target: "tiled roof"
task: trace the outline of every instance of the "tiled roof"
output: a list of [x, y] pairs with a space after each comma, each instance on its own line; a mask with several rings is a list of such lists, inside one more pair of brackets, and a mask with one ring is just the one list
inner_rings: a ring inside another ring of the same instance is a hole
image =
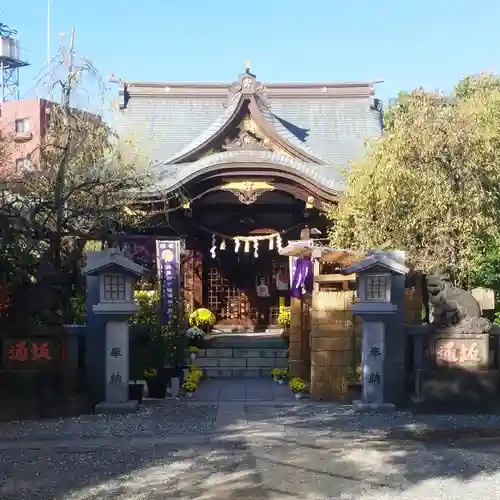
[[201, 134], [196, 137], [184, 147], [166, 160], [165, 163], [171, 164], [176, 162], [185, 155], [198, 148], [204, 144], [207, 143], [232, 121], [239, 109], [240, 105], [240, 100], [233, 100], [227, 108], [223, 108], [221, 113]]
[[274, 99], [272, 103], [272, 110], [274, 114], [283, 124], [312, 150], [334, 165], [348, 167], [349, 163], [360, 158], [364, 154], [366, 140], [380, 137], [382, 130], [381, 112], [372, 108], [373, 99], [365, 98], [339, 98], [330, 99], [319, 98], [313, 99], [302, 99], [286, 98]]
[[143, 150], [154, 163], [163, 162], [172, 157], [207, 130], [221, 115], [224, 109], [225, 98], [207, 98], [201, 97], [194, 99], [151, 97], [141, 97], [131, 97], [126, 109], [120, 112], [117, 122], [117, 130], [120, 135], [132, 138], [139, 143]]
[[328, 161], [323, 158], [312, 150], [306, 143], [301, 140], [289, 129], [282, 122], [273, 112], [270, 106], [266, 106], [259, 100], [257, 101], [260, 111], [266, 120], [271, 123], [278, 134], [289, 142], [297, 149], [316, 159], [320, 163], [328, 163]]
[[[259, 111], [283, 139], [312, 160], [326, 165], [298, 162], [297, 169], [315, 177], [326, 187], [341, 189], [343, 176], [341, 171], [363, 155], [366, 141], [380, 136], [382, 132], [381, 110], [374, 109], [372, 93], [370, 84], [348, 84], [327, 87], [313, 86], [298, 89], [293, 86], [263, 86], [267, 103], [259, 102]], [[131, 89], [127, 107], [122, 113], [117, 129], [120, 134], [130, 134], [142, 143], [144, 151], [161, 170], [163, 177], [174, 179], [172, 185], [183, 181], [183, 176], [202, 165], [206, 166], [220, 155], [215, 155], [190, 164], [180, 166], [174, 164], [186, 154], [207, 142], [226, 126], [237, 113], [239, 100], [227, 101], [230, 86], [202, 86], [182, 90], [181, 85], [163, 86], [134, 84], [138, 86]]]

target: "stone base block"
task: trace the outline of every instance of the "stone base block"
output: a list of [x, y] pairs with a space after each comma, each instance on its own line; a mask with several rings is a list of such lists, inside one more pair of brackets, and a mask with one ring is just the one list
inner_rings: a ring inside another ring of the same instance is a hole
[[125, 414], [134, 413], [138, 408], [138, 401], [128, 401], [126, 402], [116, 402], [118, 403], [104, 402], [98, 403], [95, 407], [95, 414]]
[[167, 393], [168, 391], [172, 397], [178, 397], [180, 393], [181, 383], [181, 378], [179, 377], [172, 377], [170, 381], [170, 385], [167, 389]]
[[396, 408], [394, 404], [390, 403], [383, 403], [379, 404], [371, 403], [365, 403], [359, 400], [355, 400], [352, 404], [354, 411], [359, 412], [381, 412], [386, 413], [395, 411]]
[[500, 374], [499, 370], [471, 371], [455, 369], [423, 369], [418, 371], [416, 381], [416, 397], [413, 401], [421, 405], [447, 409], [451, 411], [463, 411], [467, 410], [476, 411], [496, 409], [499, 405], [497, 401], [500, 387]]

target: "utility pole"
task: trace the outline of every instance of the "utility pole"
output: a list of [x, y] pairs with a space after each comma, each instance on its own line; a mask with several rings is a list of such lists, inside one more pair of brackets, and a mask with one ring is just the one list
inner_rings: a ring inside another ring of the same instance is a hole
[[61, 244], [63, 224], [66, 210], [65, 211], [66, 204], [64, 200], [65, 190], [66, 171], [71, 152], [73, 139], [72, 135], [70, 119], [70, 111], [71, 95], [74, 78], [73, 70], [74, 54], [75, 28], [72, 28], [68, 56], [67, 80], [63, 86], [62, 101], [62, 105], [64, 116], [64, 122], [67, 134], [65, 147], [57, 171], [54, 189], [54, 197], [56, 212], [56, 228], [54, 246], [54, 262], [58, 271], [61, 267]]
[[71, 92], [73, 83], [74, 73], [73, 75], [74, 54], [75, 28], [73, 27], [72, 29], [69, 47], [68, 54], [68, 66], [66, 82], [64, 86], [63, 97], [63, 105], [66, 109], [70, 106]]
[[47, 65], [50, 65], [51, 61], [51, 33], [50, 35], [51, 27], [51, 0], [47, 0]]

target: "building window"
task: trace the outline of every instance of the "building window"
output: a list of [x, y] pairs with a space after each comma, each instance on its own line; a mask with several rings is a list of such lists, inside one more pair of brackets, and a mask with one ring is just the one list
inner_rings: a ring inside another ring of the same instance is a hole
[[27, 133], [29, 130], [29, 120], [26, 118], [22, 118], [24, 119], [19, 119], [15, 120], [15, 132], [18, 134]]
[[117, 275], [104, 275], [104, 300], [109, 301], [122, 301], [126, 300], [126, 280], [125, 276], [116, 274]]
[[382, 275], [370, 275], [366, 276], [365, 281], [365, 296], [367, 301], [390, 301], [389, 296], [390, 276], [381, 274]]
[[18, 158], [16, 161], [16, 171], [19, 172], [25, 172], [30, 171], [32, 170], [32, 166], [31, 161], [27, 158]]

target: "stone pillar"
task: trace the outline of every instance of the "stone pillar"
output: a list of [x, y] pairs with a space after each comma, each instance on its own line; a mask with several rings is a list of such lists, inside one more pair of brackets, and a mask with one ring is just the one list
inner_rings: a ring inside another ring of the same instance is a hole
[[129, 397], [128, 391], [129, 379], [129, 327], [126, 321], [109, 320], [106, 324], [106, 397], [105, 401], [108, 403], [123, 403], [128, 401]]
[[[118, 249], [109, 249], [104, 252], [92, 252], [87, 257], [87, 264], [82, 270], [82, 274], [87, 277], [87, 365], [88, 389], [93, 392], [92, 397], [97, 412], [129, 412], [137, 408], [138, 401], [128, 401], [129, 370], [129, 341], [128, 318], [139, 310], [134, 300], [133, 293], [135, 280], [147, 274], [147, 270], [128, 259]], [[107, 297], [106, 280], [107, 276], [113, 277], [118, 274], [124, 288], [123, 293], [116, 297]]]
[[[363, 315], [362, 359], [362, 396], [360, 401], [353, 401], [354, 410], [367, 411], [379, 410], [383, 411], [394, 410], [396, 406], [395, 403], [400, 401], [399, 391], [395, 390], [394, 383], [394, 375], [391, 371], [392, 352], [388, 345], [389, 329], [395, 327], [392, 321], [395, 311], [391, 310], [388, 314], [369, 314]], [[400, 379], [402, 377], [395, 364], [394, 369]], [[404, 333], [402, 328], [396, 331], [401, 337]], [[404, 386], [404, 376], [401, 382]]]
[[125, 314], [116, 316], [110, 315], [106, 316], [105, 336], [103, 335], [105, 347], [105, 356], [104, 379], [105, 395], [104, 400], [95, 405], [95, 409], [96, 413], [129, 413], [135, 411], [138, 406], [138, 401], [129, 401], [129, 326], [127, 320], [129, 316]]
[[362, 352], [362, 402], [368, 404], [373, 404], [379, 406], [384, 403], [384, 390], [385, 384], [384, 370], [385, 348], [385, 325], [383, 321], [378, 321], [364, 320], [363, 325]]
[[357, 301], [352, 307], [353, 313], [363, 320], [362, 357], [362, 399], [353, 403], [354, 408], [360, 410], [386, 410], [393, 409], [404, 401], [406, 376], [405, 369], [404, 301], [405, 285], [405, 277], [409, 270], [405, 265], [404, 254], [400, 252], [376, 252], [372, 253], [363, 260], [344, 269], [345, 274], [357, 273]]
[[391, 301], [395, 308], [392, 313], [379, 316], [379, 320], [383, 320], [385, 324], [385, 341], [384, 368], [385, 378], [384, 383], [385, 391], [384, 395], [385, 401], [391, 402], [398, 406], [404, 403], [407, 398], [406, 381], [406, 337], [404, 333], [405, 313], [404, 303], [405, 285], [405, 275], [399, 274], [393, 274], [391, 277]]

